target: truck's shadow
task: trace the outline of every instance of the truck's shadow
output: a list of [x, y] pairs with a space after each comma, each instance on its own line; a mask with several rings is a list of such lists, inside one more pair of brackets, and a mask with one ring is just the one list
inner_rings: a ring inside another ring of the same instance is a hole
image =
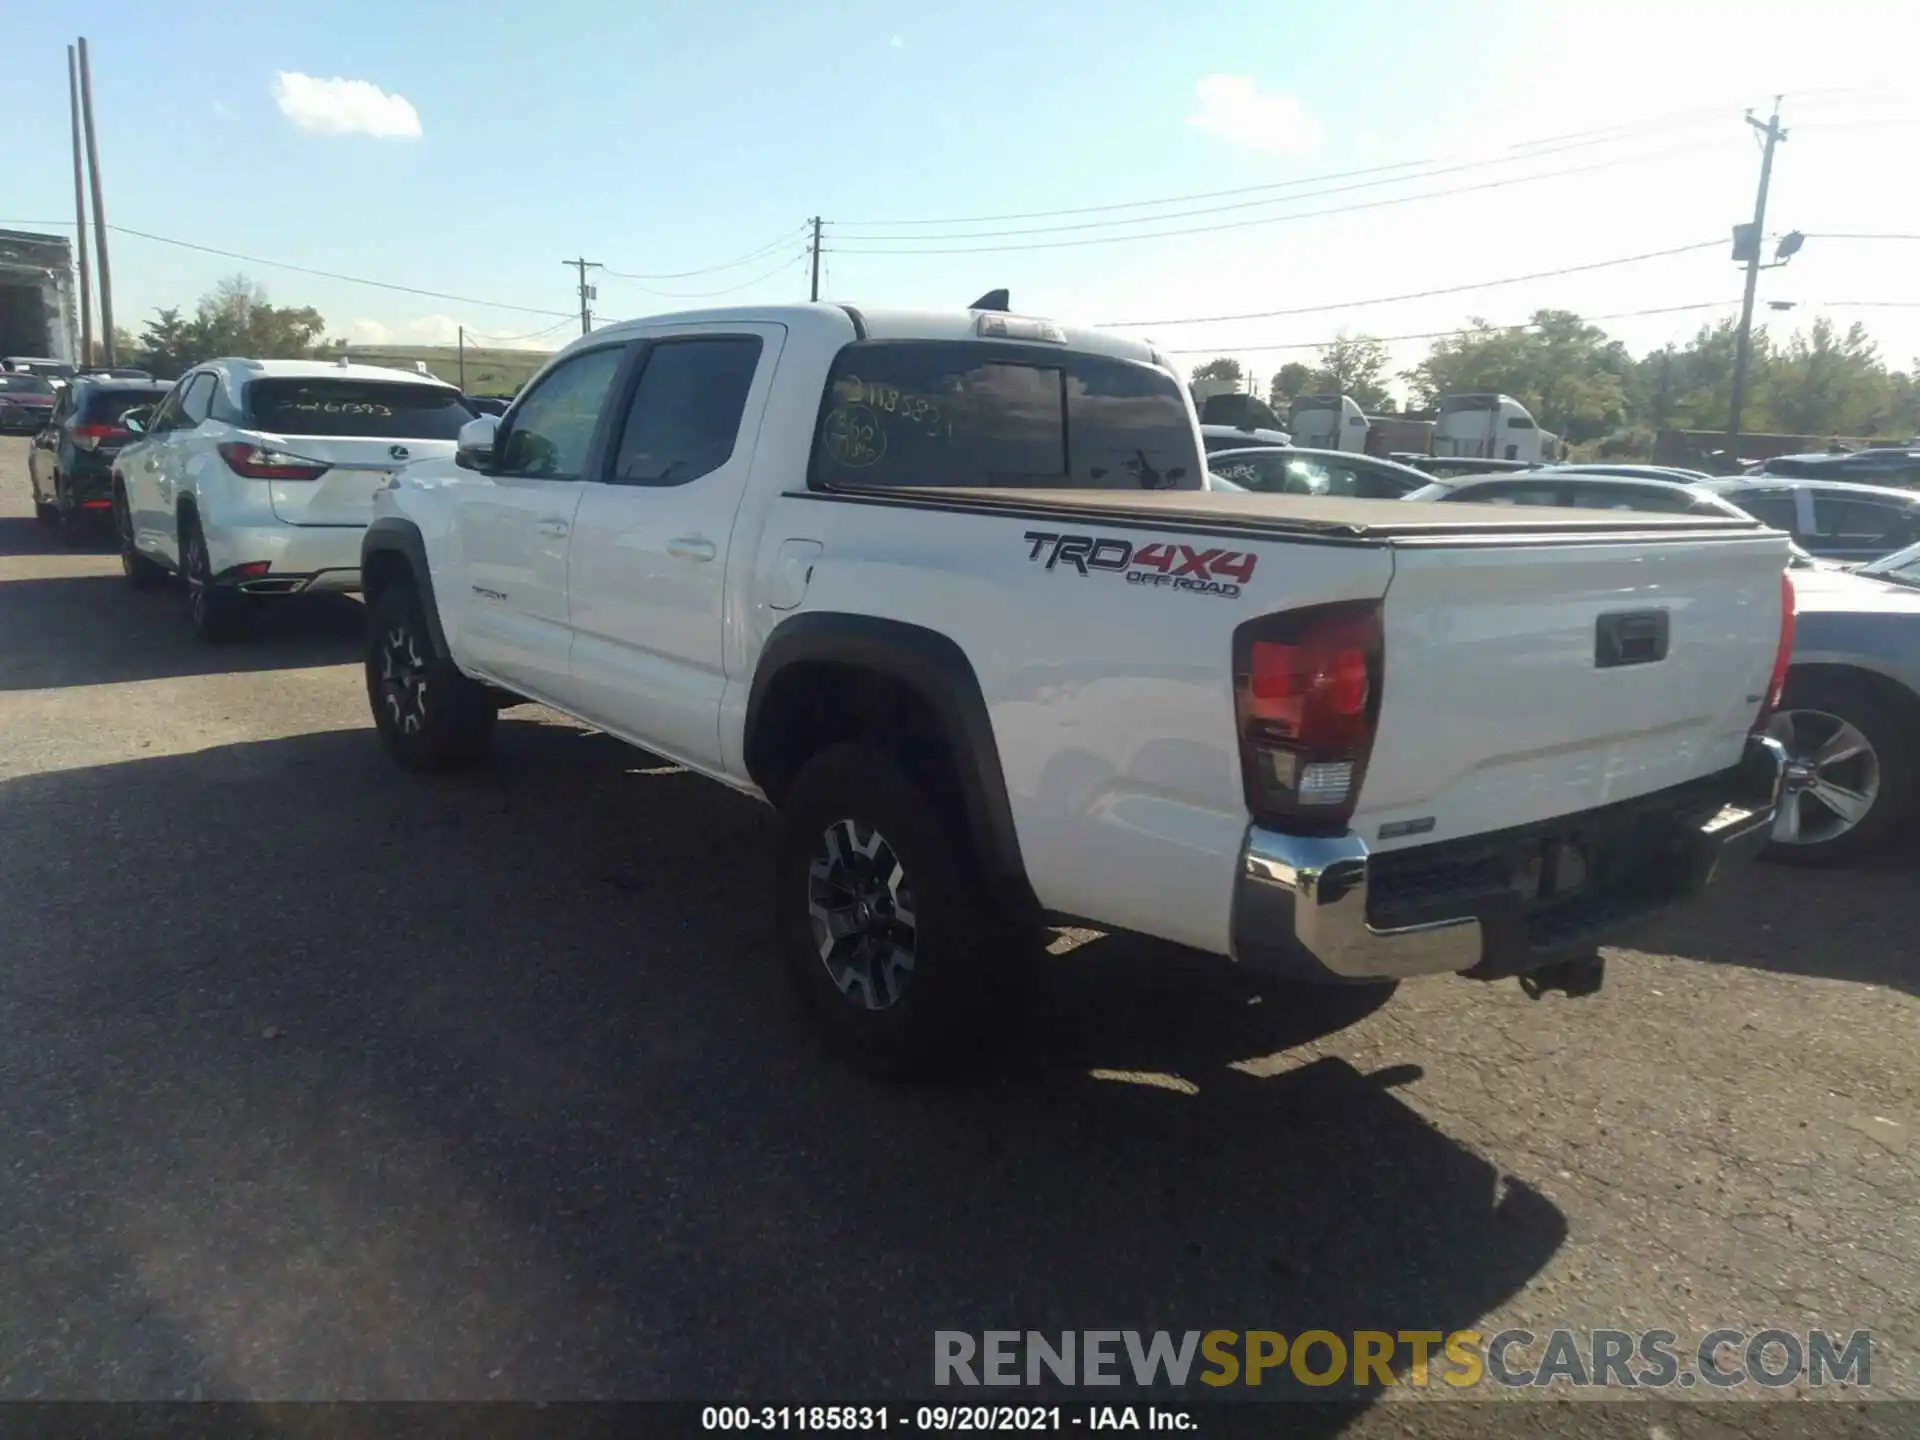
[[877, 1086], [828, 1063], [796, 1021], [767, 938], [765, 813], [691, 776], [565, 727], [509, 721], [493, 771], [427, 785], [397, 775], [366, 733], [325, 734], [16, 780], [0, 787], [0, 896], [10, 917], [9, 970], [0, 985], [0, 1125], [33, 1141], [0, 1201], [13, 1266], [41, 1280], [0, 1297], [0, 1338], [47, 1334], [79, 1315], [86, 1344], [12, 1351], [5, 1385], [21, 1392], [341, 1397], [655, 1396], [833, 1398], [928, 1393], [936, 1329], [1435, 1329], [1469, 1326], [1537, 1273], [1566, 1232], [1551, 1203], [1451, 1140], [1391, 1093], [1413, 1070], [1374, 1076], [1296, 1050], [1380, 1001], [1366, 992], [1298, 1007], [1219, 966], [1118, 939], [1049, 962], [1036, 1019], [981, 1080], [925, 1090]]

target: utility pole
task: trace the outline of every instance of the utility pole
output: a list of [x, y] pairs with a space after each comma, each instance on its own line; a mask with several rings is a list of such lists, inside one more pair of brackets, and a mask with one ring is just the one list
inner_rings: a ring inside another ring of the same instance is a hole
[[1745, 122], [1765, 135], [1764, 147], [1751, 228], [1746, 237], [1745, 251], [1746, 271], [1742, 308], [1737, 337], [1727, 441], [1728, 459], [1737, 459], [1742, 420], [1746, 372], [1750, 357], [1752, 323], [1772, 166], [1777, 144], [1788, 136], [1780, 124], [1780, 97], [1776, 95], [1770, 119], [1763, 125], [1748, 111]]
[[591, 333], [591, 319], [590, 302], [597, 297], [597, 290], [588, 284], [585, 274], [589, 268], [603, 268], [600, 262], [593, 262], [579, 258], [562, 262], [577, 269], [579, 278], [578, 284], [581, 330], [583, 336]]
[[458, 329], [458, 388], [464, 396], [466, 392], [464, 325], [460, 325]]
[[811, 219], [811, 281], [810, 300], [819, 301], [821, 252], [822, 219], [817, 216]]
[[91, 190], [97, 248], [103, 359], [110, 368], [116, 361], [106, 214], [93, 113], [88, 46], [85, 37], [78, 39], [78, 58], [86, 155], [91, 178]]
[[88, 250], [83, 148], [78, 62], [75, 46], [69, 45], [66, 52], [68, 58], [75, 204], [76, 208], [76, 251], [78, 260], [81, 360], [82, 366], [94, 364], [92, 326], [91, 268]]

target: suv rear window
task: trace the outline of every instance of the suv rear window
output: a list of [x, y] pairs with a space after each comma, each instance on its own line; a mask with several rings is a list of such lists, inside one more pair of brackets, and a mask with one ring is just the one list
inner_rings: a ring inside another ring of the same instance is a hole
[[6, 392], [48, 395], [53, 393], [53, 388], [48, 381], [36, 375], [20, 373], [0, 373], [0, 392]]
[[88, 388], [84, 401], [84, 412], [78, 417], [80, 423], [109, 424], [116, 422], [130, 409], [143, 405], [154, 404], [168, 392], [165, 385], [121, 388]]
[[327, 378], [271, 378], [252, 381], [246, 388], [247, 425], [287, 435], [455, 440], [462, 425], [474, 418], [455, 390], [443, 386]]
[[816, 435], [810, 482], [815, 487], [965, 486], [1018, 488], [1200, 489], [1204, 478], [1186, 400], [1173, 376], [1154, 367], [1104, 356], [977, 342], [878, 342], [849, 344], [834, 361]]

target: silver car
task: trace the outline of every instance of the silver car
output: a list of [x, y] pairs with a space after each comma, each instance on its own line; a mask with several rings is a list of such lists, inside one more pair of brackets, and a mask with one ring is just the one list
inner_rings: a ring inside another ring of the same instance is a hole
[[1795, 645], [1783, 702], [1770, 727], [1788, 750], [1791, 765], [1769, 855], [1793, 863], [1814, 864], [1844, 861], [1882, 846], [1914, 815], [1917, 770], [1920, 766], [1920, 545], [1914, 545], [1853, 572], [1824, 569], [1795, 571], [1798, 616]]

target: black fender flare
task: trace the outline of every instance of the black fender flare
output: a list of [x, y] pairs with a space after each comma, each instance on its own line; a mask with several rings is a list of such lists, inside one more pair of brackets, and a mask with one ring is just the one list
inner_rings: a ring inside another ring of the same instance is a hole
[[398, 554], [404, 560], [419, 599], [432, 642], [442, 657], [451, 656], [441, 624], [423, 537], [417, 525], [411, 520], [394, 516], [380, 516], [371, 521], [361, 543], [361, 566], [363, 593], [372, 557], [377, 554]]
[[1041, 909], [1027, 878], [991, 721], [977, 675], [963, 649], [949, 636], [916, 624], [860, 614], [816, 611], [789, 616], [774, 629], [762, 650], [748, 696], [742, 751], [749, 775], [760, 785], [770, 749], [777, 739], [765, 721], [764, 706], [782, 672], [805, 663], [828, 663], [876, 672], [904, 683], [928, 701], [949, 742], [969, 836], [995, 897], [1019, 913], [1038, 915]]

